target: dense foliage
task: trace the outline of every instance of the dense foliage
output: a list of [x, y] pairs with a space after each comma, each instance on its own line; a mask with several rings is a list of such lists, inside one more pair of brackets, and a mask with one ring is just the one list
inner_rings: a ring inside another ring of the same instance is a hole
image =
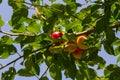
[[[14, 80], [14, 79], [16, 75], [28, 77], [35, 76], [39, 80], [49, 80], [49, 77], [45, 75], [48, 71], [50, 75], [54, 80], [62, 80], [63, 72], [66, 77], [66, 78], [70, 78], [73, 80], [120, 80], [120, 68], [116, 63], [114, 64], [106, 65], [106, 61], [101, 57], [98, 54], [102, 47], [103, 45], [103, 47], [107, 53], [107, 54], [111, 55], [118, 56], [117, 62], [119, 62], [120, 60], [120, 40], [116, 35], [120, 30], [120, 25], [119, 21], [120, 17], [120, 1], [118, 0], [84, 0], [82, 1], [87, 3], [85, 4], [81, 3], [80, 0], [61, 0], [61, 2], [58, 0], [50, 0], [46, 1], [51, 3], [45, 3], [44, 0], [8, 0], [9, 7], [11, 7], [13, 11], [12, 15], [11, 16], [11, 20], [9, 20], [9, 24], [11, 28], [10, 32], [5, 32], [1, 30], [0, 33], [1, 33], [0, 42], [0, 59], [7, 59], [11, 56], [18, 54], [19, 57], [16, 57], [16, 59], [6, 64], [0, 64], [0, 71], [5, 68], [10, 68], [6, 71], [2, 72], [1, 76], [1, 80]], [[82, 36], [80, 35], [85, 35], [89, 38], [85, 41], [85, 44], [89, 45], [89, 46], [84, 52], [80, 59], [76, 59], [73, 55], [68, 52], [65, 51], [66, 41], [68, 42], [74, 40], [76, 40], [78, 36]], [[62, 38], [58, 39], [55, 42], [51, 37], [52, 32], [56, 32], [54, 31], [58, 31], [62, 32]], [[100, 77], [98, 75], [95, 69], [90, 66], [94, 66], [97, 65], [97, 69], [103, 69], [104, 71], [104, 76]], [[44, 62], [48, 67], [43, 74], [40, 74], [41, 69], [40, 67]], [[0, 28], [4, 27], [4, 22], [2, 19], [3, 16], [0, 15]], [[19, 65], [23, 66], [21, 69], [17, 70], [15, 64], [19, 61], [21, 61]], [[16, 45], [20, 45], [20, 49], [21, 53], [18, 53], [18, 49]], [[30, 15], [32, 10], [36, 12], [33, 12], [32, 16], [28, 16]], [[0, 4], [2, 4], [2, 0], [0, 0]]]

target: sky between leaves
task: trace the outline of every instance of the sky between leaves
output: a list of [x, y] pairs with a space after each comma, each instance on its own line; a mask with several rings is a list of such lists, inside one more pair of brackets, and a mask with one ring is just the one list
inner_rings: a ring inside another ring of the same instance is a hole
[[[9, 5], [8, 7], [7, 1], [9, 0], [2, 0], [2, 4], [0, 4], [0, 14], [2, 17], [2, 18], [4, 21], [5, 22], [4, 27], [0, 28], [4, 31], [9, 31], [11, 29], [9, 25], [8, 24], [8, 20], [10, 20], [12, 12], [12, 9]], [[99, 55], [103, 57], [106, 61], [107, 65], [109, 64], [113, 64], [116, 63], [117, 56], [116, 57], [114, 56], [108, 55], [103, 48], [102, 49], [99, 53]], [[11, 61], [18, 57], [19, 56], [15, 55], [10, 57], [7, 59], [3, 59], [5, 60], [0, 59], [0, 64], [4, 64], [2, 65], [6, 64]], [[37, 80], [36, 77], [26, 77], [28, 78], [24, 77], [16, 76], [15, 80]], [[46, 68], [47, 68], [45, 64], [41, 64], [43, 65], [41, 67], [40, 65], [41, 71], [42, 74]], [[99, 76], [102, 76], [103, 74], [103, 70], [97, 70]], [[17, 70], [21, 68], [23, 66], [17, 65], [19, 64], [19, 60], [18, 63], [16, 65]], [[8, 70], [8, 67], [2, 70], [0, 70], [0, 76], [1, 78], [1, 73], [4, 71]], [[17, 52], [21, 53], [20, 48], [19, 50], [20, 46], [18, 45], [16, 45], [19, 51]], [[72, 80], [68, 78], [66, 79], [64, 75], [62, 79], [63, 80]], [[84, 0], [76, 0], [82, 2], [84, 4], [85, 3]], [[31, 11], [29, 15], [30, 17], [33, 12], [34, 14], [34, 11]], [[52, 80], [52, 77], [51, 79], [48, 72], [47, 74], [50, 80]], [[120, 33], [115, 34], [120, 38]], [[57, 2], [61, 2], [63, 0], [57, 0]], [[98, 67], [96, 66], [92, 67], [95, 69]], [[48, 2], [48, 0], [44, 0], [46, 1], [47, 4]], [[0, 37], [2, 35], [0, 32]], [[120, 63], [117, 63], [119, 65], [120, 67]], [[28, 1], [30, 0], [25, 0]]]

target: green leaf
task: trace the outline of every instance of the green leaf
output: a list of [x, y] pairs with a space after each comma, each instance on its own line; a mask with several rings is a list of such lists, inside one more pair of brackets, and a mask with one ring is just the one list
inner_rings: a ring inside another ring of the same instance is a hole
[[77, 0], [62, 0], [66, 3], [75, 2]]
[[53, 32], [53, 26], [54, 28], [56, 21], [57, 23], [58, 16], [55, 14], [56, 15], [52, 16], [49, 18], [48, 19], [44, 24], [44, 25], [43, 29], [45, 33], [51, 34], [52, 30]]
[[56, 15], [59, 17], [63, 16], [65, 14], [63, 14], [65, 10], [65, 6], [63, 4], [55, 3], [57, 4], [52, 4], [51, 7], [51, 11], [53, 12], [53, 16]]
[[89, 80], [95, 80], [96, 76], [97, 76], [96, 71], [91, 68], [85, 68], [83, 71], [84, 74], [86, 79]]
[[0, 18], [0, 26], [1, 28], [4, 24], [4, 20], [3, 22], [1, 15]]
[[58, 66], [54, 64], [54, 66], [53, 64], [50, 68], [50, 71], [49, 72], [52, 78], [56, 80], [61, 80], [62, 78], [61, 70], [60, 70]]
[[29, 0], [32, 2], [38, 1], [36, 0]]
[[65, 63], [63, 63], [65, 68], [65, 73], [64, 73], [67, 78], [72, 78], [70, 79], [74, 80], [77, 73], [76, 74], [77, 70], [75, 63], [74, 65], [74, 60], [72, 59], [69, 60], [68, 58], [67, 60], [62, 61]]
[[25, 7], [25, 5], [21, 2], [24, 2], [24, 0], [8, 0], [8, 1], [9, 7], [10, 5], [13, 9], [22, 8], [20, 7]]
[[97, 74], [95, 70], [91, 68], [88, 68], [88, 74], [91, 80], [95, 80], [95, 79], [97, 76]]
[[107, 53], [113, 55], [115, 55], [113, 47], [109, 42], [108, 40], [105, 40], [103, 44], [104, 44], [104, 48]]
[[[28, 37], [23, 37], [23, 39], [20, 43], [22, 48], [25, 44], [28, 44], [29, 42], [29, 44], [34, 42], [35, 41], [35, 37], [33, 36], [34, 37], [30, 36], [26, 36]], [[19, 37], [19, 39], [20, 39], [20, 38]]]
[[49, 80], [46, 76], [39, 79], [40, 80]]
[[119, 78], [120, 72], [120, 67], [115, 64], [111, 64], [106, 67], [104, 72], [105, 76], [109, 78], [109, 80], [120, 80], [120, 76]]
[[68, 4], [67, 2], [66, 9], [67, 13], [70, 15], [74, 14], [75, 12], [76, 14], [76, 10], [78, 6], [82, 6], [81, 5], [75, 2], [69, 2]]
[[10, 36], [4, 35], [6, 36], [2, 36], [1, 39], [1, 43], [8, 44], [6, 45], [11, 45], [13, 41], [13, 40]]
[[76, 40], [77, 36], [75, 34], [71, 33], [66, 33], [65, 35], [68, 40], [71, 41], [72, 40]]
[[36, 57], [33, 55], [32, 55], [28, 57], [25, 63], [25, 66], [28, 71], [30, 71], [35, 74], [39, 75], [40, 71], [39, 65], [36, 63]]
[[117, 62], [120, 62], [120, 54], [117, 58]]
[[[23, 19], [27, 17], [28, 15], [28, 8], [26, 7], [21, 7], [23, 8], [19, 8], [15, 10], [14, 10], [11, 21], [12, 21], [12, 25], [16, 26], [16, 27], [20, 27], [15, 25], [17, 25], [23, 23], [24, 20]], [[23, 20], [21, 20], [21, 19], [22, 19]]]
[[85, 76], [84, 73], [82, 73], [79, 69], [76, 73], [76, 78], [77, 80], [82, 79], [80, 80], [85, 80]]
[[88, 8], [83, 8], [80, 10], [81, 11], [77, 13], [78, 18], [81, 20], [85, 19], [86, 16], [90, 14], [90, 9]]
[[27, 70], [31, 70], [33, 65], [34, 65], [34, 64], [31, 57], [28, 57], [26, 61], [25, 60], [25, 64], [24, 64]]
[[92, 47], [88, 49], [89, 57], [89, 58], [87, 59], [92, 60], [96, 59], [98, 52], [98, 48], [96, 47]]
[[39, 75], [40, 71], [39, 65], [36, 63], [35, 62], [32, 68], [32, 70], [35, 74]]
[[98, 67], [98, 69], [100, 69], [104, 68], [106, 62], [105, 61], [102, 57], [98, 56], [98, 48], [94, 47], [89, 49], [88, 48], [89, 53], [88, 51], [89, 55], [88, 59], [85, 58], [86, 61], [88, 61], [88, 64], [91, 66], [95, 66], [93, 65], [99, 64]]
[[96, 26], [96, 32], [99, 33], [100, 33], [105, 30], [106, 26], [106, 22], [104, 18], [101, 18], [101, 19], [97, 21]]
[[116, 31], [112, 30], [112, 28], [107, 27], [105, 30], [107, 42], [108, 43], [110, 44], [114, 42], [115, 38], [115, 32]]
[[24, 23], [23, 25], [21, 21], [21, 24], [17, 24], [14, 26], [12, 27], [15, 28], [11, 30], [12, 32], [17, 33], [25, 33], [26, 31], [26, 26], [25, 28]]
[[48, 0], [51, 2], [55, 2], [57, 0]]
[[2, 2], [2, 0], [0, 0], [0, 5]]
[[96, 11], [102, 7], [101, 5], [97, 4], [92, 4], [94, 5], [90, 5], [91, 13], [91, 14], [95, 14]]
[[110, 74], [109, 80], [120, 80], [120, 75], [119, 77], [120, 73], [120, 68], [114, 71]]
[[25, 69], [20, 69], [17, 73], [18, 75], [28, 77], [34, 76], [35, 74], [31, 71], [24, 68]]
[[112, 7], [113, 15], [116, 20], [119, 19], [120, 15], [120, 9], [119, 11], [120, 5], [120, 4], [113, 4]]
[[114, 46], [120, 46], [120, 39], [119, 39], [115, 41], [113, 43]]
[[115, 55], [116, 55], [120, 54], [120, 46], [117, 46], [114, 51]]
[[2, 78], [0, 79], [5, 80], [9, 80], [7, 79], [12, 80], [14, 80], [16, 73], [16, 71], [14, 67], [10, 67], [8, 71], [6, 71], [3, 73], [2, 74]]
[[17, 51], [15, 46], [13, 45], [2, 45], [1, 43], [0, 47], [1, 51], [0, 49], [0, 58], [7, 58], [11, 55], [15, 54]]
[[25, 59], [30, 56], [33, 49], [33, 47], [31, 46], [26, 46], [22, 51], [24, 52], [23, 56]]
[[107, 66], [106, 67], [104, 70], [104, 75], [107, 77], [109, 77], [111, 73], [115, 70], [116, 67], [117, 69], [117, 65], [111, 64]]
[[19, 36], [15, 38], [14, 42], [16, 43], [20, 43], [27, 37], [23, 36]]
[[27, 30], [31, 33], [36, 33], [40, 32], [40, 27], [41, 27], [39, 23], [35, 22], [31, 22], [28, 26]]
[[8, 51], [4, 51], [1, 55], [0, 53], [0, 59], [5, 59], [9, 57], [10, 55]]
[[78, 20], [73, 20], [72, 22], [66, 23], [65, 21], [64, 25], [67, 32], [69, 33], [69, 30], [74, 30], [76, 32], [81, 32], [83, 29], [83, 27], [80, 21]]

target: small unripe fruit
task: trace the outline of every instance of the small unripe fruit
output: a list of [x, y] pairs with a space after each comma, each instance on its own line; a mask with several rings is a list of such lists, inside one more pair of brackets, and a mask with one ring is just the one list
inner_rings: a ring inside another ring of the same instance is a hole
[[75, 51], [73, 53], [73, 57], [77, 59], [80, 59], [84, 52], [84, 49], [80, 49], [78, 46]]
[[83, 43], [83, 42], [88, 39], [87, 36], [83, 35], [81, 37], [80, 35], [77, 39], [77, 44], [79, 48], [83, 49], [87, 49], [88, 47], [89, 46]]

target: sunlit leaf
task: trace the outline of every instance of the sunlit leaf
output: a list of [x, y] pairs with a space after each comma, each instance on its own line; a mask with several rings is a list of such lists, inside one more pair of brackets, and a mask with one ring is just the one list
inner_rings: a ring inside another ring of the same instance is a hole
[[1, 15], [0, 18], [0, 26], [1, 28], [4, 24], [4, 20], [3, 22]]
[[114, 40], [113, 45], [118, 46], [120, 46], [120, 40], [119, 39], [115, 41]]
[[119, 46], [117, 47], [116, 47], [114, 51], [115, 55], [116, 55], [120, 54], [120, 46]]
[[2, 36], [1, 41], [1, 42], [5, 44], [10, 45], [12, 44], [13, 40], [10, 36], [4, 35], [6, 36]]
[[118, 56], [117, 61], [118, 62], [120, 62], [120, 56]]
[[10, 55], [8, 51], [4, 51], [0, 56], [0, 59], [4, 59], [9, 57]]
[[29, 24], [28, 28], [27, 28], [30, 33], [35, 33], [40, 32], [40, 26], [41, 28], [40, 24], [37, 23], [37, 22], [33, 22]]
[[23, 76], [30, 77], [36, 75], [34, 73], [24, 68], [25, 69], [20, 69], [17, 73], [18, 75]]
[[48, 0], [51, 2], [55, 2], [57, 0]]

